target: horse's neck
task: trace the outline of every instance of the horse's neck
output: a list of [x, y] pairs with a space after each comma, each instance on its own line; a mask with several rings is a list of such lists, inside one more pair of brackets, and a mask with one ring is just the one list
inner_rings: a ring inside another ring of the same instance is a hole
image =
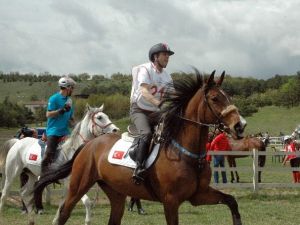
[[[179, 137], [179, 139], [186, 148], [190, 151], [196, 154], [200, 153], [199, 152], [199, 150], [202, 154], [203, 152], [206, 148], [206, 144], [208, 136], [208, 127], [206, 126], [201, 126], [200, 124], [196, 124], [191, 122], [186, 122]], [[185, 112], [189, 112], [191, 113], [186, 113], [186, 117], [194, 121], [199, 121], [200, 116], [194, 113], [194, 109], [195, 105], [199, 105], [197, 106], [200, 107], [204, 108], [203, 103], [200, 105], [196, 104], [198, 102], [203, 102], [202, 98], [204, 97], [200, 95], [198, 95], [193, 97], [193, 98], [188, 105], [185, 111]], [[205, 117], [205, 111], [202, 116]], [[201, 122], [205, 122], [202, 118]]]
[[192, 124], [190, 124], [186, 126], [185, 125], [178, 139], [186, 149], [196, 154], [203, 153], [206, 149], [206, 145], [208, 133], [208, 128], [203, 126]]
[[82, 120], [79, 132], [78, 136], [79, 135], [80, 137], [78, 138], [80, 138], [82, 142], [81, 145], [84, 142], [86, 142], [92, 139], [93, 137], [94, 139], [94, 136], [90, 130], [91, 129], [93, 129], [89, 127], [90, 125], [90, 120], [88, 115], [87, 114], [83, 120]]
[[92, 139], [92, 134], [89, 130], [89, 121], [88, 116], [84, 116], [86, 117], [81, 121], [79, 130], [77, 131], [73, 131], [77, 133], [71, 135], [71, 136], [65, 143], [62, 147], [65, 153], [68, 157], [68, 158], [73, 156], [73, 155], [78, 148], [79, 146]]

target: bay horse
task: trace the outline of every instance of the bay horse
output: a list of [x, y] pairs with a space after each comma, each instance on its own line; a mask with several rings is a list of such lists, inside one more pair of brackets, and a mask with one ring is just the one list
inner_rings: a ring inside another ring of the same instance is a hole
[[[61, 204], [53, 224], [61, 225], [65, 224], [76, 204], [85, 193], [96, 183], [100, 186], [108, 197], [111, 206], [111, 210], [108, 225], [120, 225], [124, 211], [126, 196], [130, 196], [151, 201], [158, 201], [163, 204], [166, 221], [168, 225], [178, 225], [179, 221], [178, 214], [179, 206], [185, 201], [189, 201], [193, 206], [209, 204], [224, 204], [228, 206], [232, 215], [233, 225], [241, 225], [242, 223], [237, 203], [234, 197], [216, 190], [209, 186], [211, 178], [211, 169], [205, 159], [207, 138], [209, 128], [223, 124], [230, 128], [230, 132], [236, 139], [242, 136], [246, 121], [241, 117], [236, 108], [221, 87], [225, 72], [221, 76], [216, 82], [214, 78], [215, 70], [204, 82], [203, 76], [195, 69], [197, 78], [189, 77], [174, 81], [174, 89], [170, 89], [169, 93], [164, 96], [163, 105], [161, 113], [164, 123], [162, 134], [163, 141], [155, 163], [145, 172], [145, 181], [138, 186], [132, 181], [132, 169], [108, 163], [108, 155], [113, 145], [121, 138], [117, 134], [106, 134], [96, 138], [85, 145], [82, 149], [69, 163], [69, 172], [71, 171], [69, 190], [63, 204]], [[53, 173], [53, 178], [61, 176], [60, 169], [57, 174]]]
[[[21, 187], [21, 197], [27, 209], [29, 218], [29, 224], [33, 224], [33, 195], [33, 191], [34, 185], [41, 173], [41, 147], [38, 139], [27, 137], [17, 141], [7, 153], [7, 156], [1, 155], [7, 159], [5, 161], [2, 157], [0, 161], [5, 162], [5, 181], [0, 202], [0, 213], [3, 209], [4, 203], [9, 193], [9, 189], [13, 182], [14, 178], [18, 176], [24, 171], [28, 177], [26, 184]], [[103, 105], [98, 108], [93, 108], [88, 105], [86, 107], [86, 112], [81, 121], [77, 123], [70, 136], [62, 145], [57, 157], [50, 167], [55, 170], [58, 166], [71, 159], [75, 151], [82, 145], [94, 138], [105, 133], [112, 133], [120, 130], [113, 124], [105, 113], [103, 113]], [[82, 199], [82, 200], [86, 208], [86, 216], [85, 223], [89, 224], [91, 219], [90, 200], [86, 194]], [[28, 162], [28, 158], [35, 159], [36, 162]], [[40, 155], [35, 152], [32, 153], [33, 150], [39, 151]], [[0, 164], [0, 168], [4, 166]], [[34, 153], [36, 157], [33, 157]], [[40, 158], [40, 161], [36, 160]], [[42, 201], [40, 197], [39, 201]]]
[[[269, 141], [267, 137], [262, 139], [257, 137], [250, 137], [248, 136], [238, 140], [228, 137], [229, 144], [231, 148], [230, 150], [233, 151], [253, 151], [251, 150], [256, 149], [259, 151], [266, 151], [266, 147]], [[239, 158], [248, 157], [248, 155], [227, 155], [227, 161], [230, 168], [234, 167], [235, 169], [236, 165], [236, 160], [234, 159]], [[238, 170], [232, 170], [230, 171], [231, 175], [231, 183], [235, 182], [235, 175], [236, 177], [236, 182], [239, 182], [240, 177], [237, 171]], [[258, 159], [258, 163], [259, 167], [264, 167], [266, 160], [266, 155], [259, 155]], [[258, 174], [258, 182], [261, 182], [261, 171], [259, 171]]]

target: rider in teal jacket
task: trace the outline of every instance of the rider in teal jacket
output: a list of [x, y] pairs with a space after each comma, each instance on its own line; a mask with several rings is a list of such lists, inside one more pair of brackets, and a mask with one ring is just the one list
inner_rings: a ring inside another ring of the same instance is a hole
[[47, 120], [47, 126], [46, 130], [47, 140], [47, 146], [44, 158], [41, 165], [41, 171], [43, 175], [47, 169], [48, 165], [52, 163], [55, 159], [57, 148], [57, 146], [70, 132], [68, 128], [70, 121], [74, 121], [73, 118], [73, 109], [71, 97], [74, 87], [76, 83], [72, 78], [68, 77], [63, 77], [59, 79], [58, 84], [60, 88], [60, 91], [54, 94], [50, 97], [48, 101], [48, 105], [46, 114]]

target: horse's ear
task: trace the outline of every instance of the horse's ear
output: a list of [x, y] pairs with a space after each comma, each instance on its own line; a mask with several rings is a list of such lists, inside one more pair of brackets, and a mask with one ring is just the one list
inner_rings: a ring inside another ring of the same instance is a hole
[[214, 76], [216, 71], [214, 70], [211, 74], [207, 82], [207, 85], [210, 86], [213, 84], [214, 84]]
[[103, 103], [99, 109], [102, 113], [104, 109], [104, 104]]
[[222, 83], [224, 79], [225, 75], [225, 71], [223, 71], [218, 81], [217, 80], [217, 85], [220, 86], [221, 86]]
[[90, 107], [91, 108], [89, 104], [87, 102], [86, 105], [86, 111], [90, 111]]

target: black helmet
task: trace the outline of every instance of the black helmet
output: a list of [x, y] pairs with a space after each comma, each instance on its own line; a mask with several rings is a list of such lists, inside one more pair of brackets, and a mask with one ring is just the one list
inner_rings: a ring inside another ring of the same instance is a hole
[[164, 43], [159, 43], [155, 45], [150, 48], [149, 53], [149, 57], [150, 61], [154, 62], [153, 61], [153, 55], [160, 52], [167, 52], [170, 54], [168, 55], [173, 55], [174, 53], [175, 52], [171, 51], [168, 45]]

